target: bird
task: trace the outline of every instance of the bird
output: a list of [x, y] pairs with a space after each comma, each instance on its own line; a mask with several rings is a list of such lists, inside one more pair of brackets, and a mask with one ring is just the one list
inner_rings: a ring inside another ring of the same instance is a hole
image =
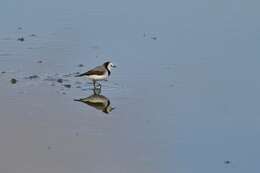
[[85, 98], [76, 99], [73, 101], [76, 101], [84, 103], [101, 111], [107, 114], [111, 112], [115, 108], [111, 106], [111, 103], [109, 99], [103, 95], [97, 94], [94, 90], [94, 94], [91, 95]]
[[[116, 67], [112, 62], [108, 61], [103, 64], [94, 68], [89, 70], [89, 71], [86, 72], [75, 76], [76, 77], [81, 77], [85, 76], [89, 79], [93, 81], [94, 88], [96, 88], [96, 83], [97, 81], [108, 80], [108, 78], [111, 74], [111, 70]], [[101, 87], [101, 84], [98, 85]]]

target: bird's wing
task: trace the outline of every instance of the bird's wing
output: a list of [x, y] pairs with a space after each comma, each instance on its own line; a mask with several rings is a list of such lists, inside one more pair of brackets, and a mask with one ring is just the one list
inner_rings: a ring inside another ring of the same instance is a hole
[[78, 77], [84, 76], [95, 75], [104, 75], [106, 71], [103, 66], [98, 66], [88, 71], [77, 76]]

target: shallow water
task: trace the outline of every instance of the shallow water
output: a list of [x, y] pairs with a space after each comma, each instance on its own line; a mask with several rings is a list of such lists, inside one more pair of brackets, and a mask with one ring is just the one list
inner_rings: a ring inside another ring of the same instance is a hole
[[[259, 172], [259, 112], [258, 102], [259, 98], [259, 48], [259, 3], [255, 1], [166, 1], [153, 2], [149, 1], [85, 1], [81, 0], [76, 2], [60, 0], [32, 1], [8, 0], [0, 2], [0, 18], [1, 22], [0, 39], [0, 103], [1, 107], [0, 120], [0, 172], [24, 173], [47, 172], [64, 173], [69, 172], [107, 173], [138, 172], [142, 173], [175, 172], [181, 173], [198, 172], [248, 172], [255, 173]], [[106, 113], [99, 107], [74, 101], [75, 99], [86, 98], [92, 95], [91, 85], [86, 80], [73, 77], [77, 74], [102, 63], [109, 59], [118, 66], [113, 72], [108, 82], [102, 82], [102, 99], [110, 101], [111, 113]], [[16, 84], [9, 82], [13, 78], [18, 80]], [[24, 37], [24, 41], [16, 40]]]

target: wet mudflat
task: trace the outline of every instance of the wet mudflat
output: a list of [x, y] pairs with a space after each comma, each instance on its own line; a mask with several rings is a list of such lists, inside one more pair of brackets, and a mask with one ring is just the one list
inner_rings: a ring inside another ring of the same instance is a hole
[[[259, 77], [259, 29], [260, 25], [257, 21], [260, 16], [257, 3], [244, 2], [200, 1], [149, 2], [130, 1], [126, 3], [114, 1], [93, 2], [87, 1], [72, 2], [59, 0], [38, 2], [31, 0], [24, 1], [12, 0], [0, 3], [1, 28], [0, 33], [0, 109], [0, 172], [25, 173], [45, 172], [66, 173], [76, 172], [101, 173], [128, 173], [136, 172], [141, 173], [176, 172], [180, 173], [199, 172], [248, 172], [255, 173], [259, 172], [259, 152], [258, 147], [260, 143], [259, 110], [258, 106], [260, 82]], [[103, 63], [109, 60], [117, 65], [109, 80], [102, 83], [102, 91], [93, 91], [90, 83], [82, 78], [75, 78], [76, 75]]]

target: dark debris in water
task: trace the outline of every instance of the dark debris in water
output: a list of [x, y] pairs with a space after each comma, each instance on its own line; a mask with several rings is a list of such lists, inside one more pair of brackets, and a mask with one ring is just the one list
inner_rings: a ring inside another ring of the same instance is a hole
[[150, 39], [157, 40], [157, 37], [153, 36], [154, 37], [150, 37], [152, 38]]
[[71, 85], [69, 84], [64, 84], [63, 86], [66, 88], [71, 88]]
[[35, 34], [31, 34], [28, 36], [32, 37], [36, 37], [38, 35]]
[[226, 160], [225, 162], [224, 160], [224, 164], [231, 164], [231, 161], [230, 160]]
[[71, 73], [63, 75], [63, 77], [68, 78], [69, 77], [73, 77], [81, 73], [77, 72], [73, 72], [75, 73]]
[[37, 75], [32, 75], [24, 78], [26, 79], [30, 79], [30, 80], [39, 78], [39, 76]]
[[3, 71], [2, 70], [1, 74], [5, 74], [7, 72]]
[[78, 67], [84, 67], [84, 65], [83, 64], [79, 64]]
[[60, 78], [58, 79], [57, 80], [58, 83], [63, 83], [63, 79]]
[[41, 60], [37, 61], [37, 63], [44, 63], [42, 62], [44, 61]]
[[25, 41], [24, 37], [19, 37], [17, 40], [22, 42]]
[[17, 83], [17, 79], [13, 78], [10, 80], [11, 84], [16, 84]]
[[58, 78], [50, 76], [46, 76], [48, 77], [44, 79], [44, 81], [48, 81], [53, 83], [58, 82], [56, 83], [61, 83], [61, 84], [65, 82], [69, 82], [69, 80], [67, 79]]

